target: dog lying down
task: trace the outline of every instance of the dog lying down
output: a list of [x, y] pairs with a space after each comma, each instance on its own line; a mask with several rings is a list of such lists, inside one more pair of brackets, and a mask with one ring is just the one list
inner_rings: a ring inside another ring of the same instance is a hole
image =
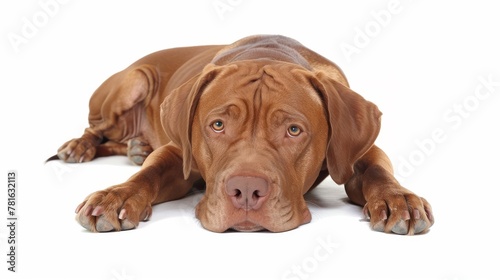
[[374, 230], [409, 235], [426, 232], [434, 221], [430, 204], [425, 199], [402, 187], [394, 177], [390, 159], [374, 143], [381, 127], [381, 113], [375, 105], [350, 89], [345, 76], [335, 64], [292, 39], [281, 36], [260, 35], [244, 38], [231, 44], [187, 47], [162, 50], [146, 56], [106, 80], [90, 98], [89, 126], [81, 137], [68, 141], [58, 150], [57, 157], [68, 163], [86, 162], [100, 156], [125, 155], [142, 168], [125, 182], [91, 194], [76, 208], [76, 220], [88, 230], [98, 232], [132, 229], [152, 215], [152, 205], [184, 197], [196, 182], [203, 181], [206, 185], [205, 194], [196, 207], [196, 215], [204, 228], [218, 233], [228, 230], [281, 232], [296, 228], [311, 221], [311, 215], [303, 196], [329, 175], [338, 184], [343, 184], [350, 201], [361, 206]]

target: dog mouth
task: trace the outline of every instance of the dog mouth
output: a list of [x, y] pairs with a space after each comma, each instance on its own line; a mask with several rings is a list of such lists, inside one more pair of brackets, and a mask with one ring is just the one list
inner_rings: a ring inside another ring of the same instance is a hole
[[249, 221], [245, 221], [231, 227], [230, 229], [241, 232], [249, 232], [266, 231], [267, 229], [262, 226], [259, 225], [251, 222]]
[[276, 232], [282, 232], [290, 230], [310, 222], [312, 218], [311, 213], [307, 207], [297, 211], [290, 208], [285, 211], [274, 210], [270, 209], [263, 213], [258, 211], [245, 211], [245, 213], [236, 213], [228, 219], [226, 226], [226, 230], [232, 230], [242, 232], [257, 232], [261, 231]]
[[298, 203], [284, 202], [285, 198], [281, 197], [272, 197], [257, 210], [241, 208], [236, 208], [230, 198], [222, 201], [211, 196], [205, 195], [196, 208], [196, 217], [200, 220], [202, 227], [208, 230], [219, 233], [236, 231], [239, 232], [259, 232], [263, 231], [272, 232], [281, 232], [288, 231], [310, 222], [312, 217], [306, 203]]

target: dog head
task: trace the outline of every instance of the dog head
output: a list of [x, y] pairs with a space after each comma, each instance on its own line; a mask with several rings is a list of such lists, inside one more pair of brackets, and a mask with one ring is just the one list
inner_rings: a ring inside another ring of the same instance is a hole
[[375, 105], [365, 100], [359, 95], [321, 72], [313, 72], [295, 64], [268, 60], [236, 61], [225, 66], [207, 65], [200, 74], [173, 91], [165, 100], [162, 106], [162, 122], [167, 135], [182, 152], [185, 179], [193, 172], [199, 172], [205, 181], [207, 187], [205, 195], [197, 206], [196, 214], [205, 228], [219, 233], [231, 228], [240, 231], [255, 231], [265, 229], [275, 232], [290, 230], [310, 221], [311, 216], [303, 196], [314, 184], [321, 170], [326, 167], [331, 177], [339, 184], [345, 183], [353, 174], [353, 165], [373, 144], [380, 128], [380, 113]]

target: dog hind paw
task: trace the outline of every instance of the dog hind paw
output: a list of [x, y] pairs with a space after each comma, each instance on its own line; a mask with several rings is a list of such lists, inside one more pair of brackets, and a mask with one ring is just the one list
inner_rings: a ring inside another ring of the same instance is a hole
[[96, 151], [96, 146], [90, 141], [84, 138], [74, 138], [76, 139], [69, 140], [58, 149], [57, 156], [62, 160], [68, 163], [77, 163], [86, 162], [91, 160], [95, 157]]
[[153, 151], [153, 148], [143, 139], [138, 137], [132, 139], [128, 141], [127, 155], [130, 160], [135, 164], [138, 165], [142, 165], [145, 160], [149, 154]]

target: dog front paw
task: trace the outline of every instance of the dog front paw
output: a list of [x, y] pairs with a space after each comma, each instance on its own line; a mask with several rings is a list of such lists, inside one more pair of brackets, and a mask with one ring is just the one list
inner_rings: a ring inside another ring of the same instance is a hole
[[76, 219], [79, 224], [88, 230], [94, 232], [106, 232], [133, 229], [137, 227], [140, 221], [145, 221], [151, 216], [152, 212], [151, 204], [146, 200], [146, 196], [134, 190], [136, 189], [128, 183], [114, 186], [104, 190], [96, 192], [88, 196], [76, 209]]
[[402, 192], [391, 192], [383, 193], [368, 201], [365, 205], [363, 209], [364, 214], [370, 219], [370, 225], [373, 230], [389, 233], [392, 232], [398, 234], [406, 234], [410, 235], [424, 233], [433, 225], [434, 219], [431, 206], [425, 199], [417, 196], [410, 192]]

